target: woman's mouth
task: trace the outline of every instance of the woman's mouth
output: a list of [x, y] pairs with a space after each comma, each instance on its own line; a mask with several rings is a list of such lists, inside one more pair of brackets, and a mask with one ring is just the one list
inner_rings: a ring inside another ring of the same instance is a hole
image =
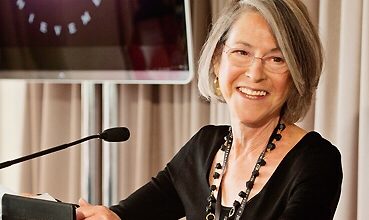
[[261, 90], [255, 90], [243, 87], [238, 87], [238, 91], [239, 91], [244, 94], [249, 98], [254, 99], [263, 97], [267, 95], [268, 93], [267, 91]]

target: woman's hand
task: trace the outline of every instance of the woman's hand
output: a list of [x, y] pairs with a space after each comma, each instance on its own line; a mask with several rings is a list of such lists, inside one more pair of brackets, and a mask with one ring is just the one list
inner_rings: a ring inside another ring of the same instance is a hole
[[83, 199], [79, 199], [79, 205], [80, 207], [76, 209], [76, 214], [77, 220], [85, 220], [83, 219], [90, 220], [120, 220], [120, 218], [113, 212], [106, 207], [105, 206], [97, 205], [92, 205]]

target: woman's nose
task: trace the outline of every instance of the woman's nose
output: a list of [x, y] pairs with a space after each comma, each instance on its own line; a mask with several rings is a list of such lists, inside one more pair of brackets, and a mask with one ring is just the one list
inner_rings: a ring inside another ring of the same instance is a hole
[[263, 62], [262, 58], [258, 57], [254, 57], [254, 58], [245, 73], [248, 78], [255, 82], [261, 81], [261, 80], [265, 79], [265, 74], [263, 70], [264, 70], [263, 66]]

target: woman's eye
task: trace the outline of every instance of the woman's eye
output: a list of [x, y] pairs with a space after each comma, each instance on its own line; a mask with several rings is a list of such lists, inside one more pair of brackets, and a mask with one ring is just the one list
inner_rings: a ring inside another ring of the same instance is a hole
[[236, 53], [238, 55], [245, 56], [249, 56], [250, 53], [248, 51], [242, 50], [235, 50], [234, 53]]
[[280, 63], [284, 62], [284, 59], [280, 57], [272, 57], [271, 60], [276, 63]]

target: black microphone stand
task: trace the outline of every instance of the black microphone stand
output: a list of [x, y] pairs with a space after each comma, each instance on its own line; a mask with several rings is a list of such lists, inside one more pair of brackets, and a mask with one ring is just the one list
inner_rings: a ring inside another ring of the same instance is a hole
[[64, 144], [57, 146], [41, 151], [25, 156], [18, 158], [13, 160], [7, 161], [0, 163], [0, 169], [2, 169], [9, 166], [25, 161], [48, 154], [65, 149], [72, 146], [86, 141], [91, 139], [100, 138], [100, 134], [95, 134], [97, 135], [92, 135], [81, 139], [70, 143]]

